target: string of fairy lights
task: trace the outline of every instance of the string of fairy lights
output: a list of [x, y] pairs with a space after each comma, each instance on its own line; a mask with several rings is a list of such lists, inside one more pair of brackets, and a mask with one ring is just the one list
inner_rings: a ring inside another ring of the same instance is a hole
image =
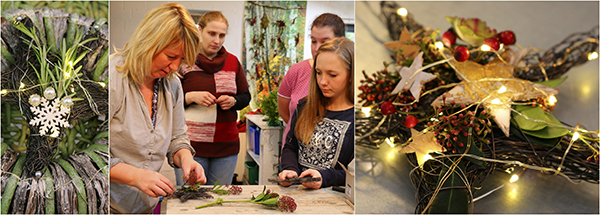
[[[482, 78], [475, 80], [470, 80], [461, 70], [456, 67], [456, 59], [440, 40], [433, 44], [444, 59], [420, 68], [414, 71], [409, 80], [421, 72], [440, 64], [448, 64], [462, 82], [445, 84], [423, 92], [419, 96], [431, 94], [440, 90], [460, 86], [469, 86], [483, 95], [470, 104], [464, 106], [459, 110], [446, 117], [454, 116], [466, 111], [474, 106], [478, 109], [481, 104], [490, 109], [500, 105], [508, 106], [509, 112], [536, 123], [543, 123], [547, 126], [568, 129], [568, 135], [562, 138], [568, 138], [568, 144], [564, 153], [559, 156], [560, 162], [556, 168], [531, 165], [515, 160], [505, 160], [483, 157], [467, 153], [468, 149], [464, 153], [456, 154], [446, 154], [442, 152], [422, 153], [419, 164], [410, 172], [411, 177], [418, 171], [423, 172], [424, 161], [434, 160], [439, 164], [453, 170], [458, 170], [460, 178], [467, 187], [472, 203], [502, 188], [507, 184], [516, 182], [526, 169], [535, 170], [562, 176], [574, 184], [580, 183], [562, 172], [567, 156], [576, 142], [582, 141], [595, 155], [599, 155], [598, 143], [600, 134], [600, 130], [590, 131], [579, 124], [573, 126], [558, 124], [531, 118], [511, 107], [513, 105], [535, 105], [535, 102], [528, 101], [514, 102], [511, 94], [515, 89], [510, 88], [516, 84], [533, 86], [533, 90], [541, 94], [545, 105], [552, 109], [557, 104], [557, 99], [553, 94], [533, 85], [530, 81], [517, 78], [496, 77]], [[482, 161], [509, 165], [504, 171], [511, 176], [507, 182], [475, 198], [471, 192], [473, 186], [469, 183], [465, 172], [456, 167], [458, 160], [450, 165], [443, 163], [442, 159], [452, 157], [464, 158], [468, 157]], [[357, 124], [359, 120], [363, 125], [358, 124], [356, 141], [379, 141], [379, 143], [387, 143], [392, 148], [398, 145], [408, 147], [415, 137], [411, 136], [398, 144], [394, 137], [384, 134], [390, 132], [389, 123], [386, 129], [381, 128], [386, 125], [385, 121], [390, 121], [393, 117], [389, 115], [381, 115], [377, 107], [384, 101], [380, 101], [361, 108], [357, 115]], [[386, 20], [390, 35], [394, 40], [398, 39], [398, 30], [404, 27], [417, 26], [420, 31], [421, 26], [410, 17], [407, 8], [399, 7], [396, 3], [381, 2], [382, 13]], [[485, 54], [492, 53], [503, 63], [508, 65], [517, 70], [528, 70], [532, 66], [540, 67], [544, 80], [550, 80], [544, 67], [549, 65], [544, 62], [540, 62], [536, 56], [530, 57], [539, 62], [524, 66], [520, 65], [511, 65], [504, 59], [499, 51], [504, 49], [504, 44], [500, 44], [499, 49], [495, 49], [485, 44], [467, 51], [472, 53], [481, 52]], [[555, 63], [549, 66], [558, 66], [566, 62], [568, 55], [574, 53], [579, 54], [577, 48], [584, 43], [591, 43], [595, 50], [585, 53], [580, 53], [590, 61], [598, 59], [599, 55], [597, 51], [599, 42], [597, 38], [588, 37], [565, 48], [564, 56], [561, 61]], [[429, 122], [418, 135], [423, 135], [429, 132], [438, 124], [443, 113], [428, 118]], [[403, 102], [391, 102], [395, 106], [412, 106], [418, 103], [418, 99], [407, 103]], [[503, 84], [494, 88], [487, 88], [482, 85], [499, 81]], [[426, 212], [432, 201], [428, 201], [426, 205], [418, 206], [417, 211]], [[435, 196], [440, 190], [441, 186], [437, 186], [431, 196]], [[473, 131], [471, 127], [467, 133], [470, 139]], [[522, 171], [516, 172], [514, 167], [521, 167]], [[431, 195], [425, 194], [417, 198], [421, 204], [421, 197]], [[399, 114], [412, 114], [398, 111]], [[417, 185], [413, 179], [413, 184], [417, 189]], [[515, 44], [519, 49], [524, 48]], [[391, 10], [396, 14], [390, 14]], [[444, 176], [441, 180], [447, 180]]]

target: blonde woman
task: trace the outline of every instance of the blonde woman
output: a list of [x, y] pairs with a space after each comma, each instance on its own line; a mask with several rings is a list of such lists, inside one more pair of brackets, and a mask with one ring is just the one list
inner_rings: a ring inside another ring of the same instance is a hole
[[109, 113], [110, 131], [110, 203], [111, 213], [151, 213], [158, 202], [158, 197], [173, 193], [175, 189], [172, 183], [164, 176], [158, 173], [166, 156], [170, 165], [181, 167], [185, 173], [185, 178], [192, 184], [205, 182], [204, 169], [192, 159], [195, 151], [190, 145], [185, 131], [184, 100], [180, 80], [174, 76], [181, 63], [193, 64], [199, 42], [199, 35], [191, 17], [184, 7], [175, 3], [169, 3], [153, 9], [146, 15], [124, 47], [110, 58], [110, 109]]
[[[196, 152], [194, 160], [201, 164], [206, 172], [207, 184], [215, 184], [218, 180], [220, 184], [231, 184], [237, 162], [237, 158], [240, 148], [238, 129], [236, 124], [237, 118], [237, 110], [241, 110], [248, 105], [251, 97], [244, 72], [237, 57], [227, 51], [223, 45], [227, 34], [228, 26], [227, 19], [219, 11], [212, 11], [203, 15], [198, 24], [201, 37], [201, 44], [195, 62], [191, 68], [187, 67], [181, 70], [183, 88], [186, 106], [185, 115], [188, 129], [187, 133]], [[183, 184], [181, 177], [185, 171], [176, 167], [175, 171], [178, 185]]]
[[[346, 166], [354, 157], [354, 87], [353, 82], [354, 66], [354, 43], [345, 37], [339, 37], [323, 43], [314, 57], [315, 61], [311, 77], [308, 96], [301, 100], [292, 117], [286, 143], [282, 151], [281, 158], [282, 171], [277, 177], [282, 180], [289, 178], [310, 176], [314, 178], [320, 177], [322, 181], [302, 183], [305, 187], [317, 189], [334, 185], [345, 185], [345, 172], [340, 165]], [[289, 183], [279, 183], [283, 186], [289, 186]]]

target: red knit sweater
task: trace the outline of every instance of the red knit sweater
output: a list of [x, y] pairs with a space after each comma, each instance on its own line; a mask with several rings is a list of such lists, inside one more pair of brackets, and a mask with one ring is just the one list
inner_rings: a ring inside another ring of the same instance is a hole
[[[227, 95], [236, 97], [236, 105], [228, 110], [223, 110], [218, 104], [212, 105], [208, 108], [194, 103], [186, 107], [186, 124], [188, 128], [187, 133], [191, 141], [191, 145], [196, 151], [196, 156], [201, 157], [223, 157], [238, 154], [239, 150], [239, 139], [237, 125], [236, 127], [237, 114], [236, 110], [241, 109], [248, 105], [249, 98], [248, 85], [242, 68], [237, 57], [227, 52], [224, 47], [218, 53], [216, 57], [211, 60], [207, 59], [204, 55], [198, 54], [195, 64], [192, 68], [186, 67], [181, 70], [183, 90], [184, 94], [191, 91], [208, 91], [217, 98], [222, 95]], [[248, 94], [248, 100], [238, 98], [243, 94]]]

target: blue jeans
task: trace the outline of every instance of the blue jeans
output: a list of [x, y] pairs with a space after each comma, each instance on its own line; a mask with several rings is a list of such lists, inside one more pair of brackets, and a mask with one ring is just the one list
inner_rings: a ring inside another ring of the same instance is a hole
[[[218, 179], [220, 184], [226, 184], [231, 185], [237, 162], [238, 154], [224, 157], [194, 157], [195, 161], [201, 164], [204, 169], [207, 180], [207, 185], [214, 185]], [[182, 177], [184, 175], [181, 168], [175, 168], [175, 172], [177, 184], [178, 187], [184, 184], [184, 181]]]

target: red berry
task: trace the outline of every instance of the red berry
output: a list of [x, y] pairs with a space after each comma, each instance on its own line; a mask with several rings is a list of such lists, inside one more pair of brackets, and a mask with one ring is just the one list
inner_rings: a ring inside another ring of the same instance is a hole
[[442, 41], [444, 45], [448, 46], [446, 47], [451, 47], [455, 44], [457, 36], [453, 31], [447, 31], [443, 34], [442, 39]]
[[494, 38], [488, 38], [486, 39], [485, 39], [483, 44], [487, 45], [492, 49], [498, 51], [500, 47], [500, 43], [499, 43], [498, 39]]
[[405, 125], [408, 128], [412, 128], [418, 123], [418, 119], [412, 115], [408, 115], [406, 118]]
[[511, 45], [515, 43], [516, 42], [516, 38], [514, 33], [511, 31], [503, 31], [498, 34], [498, 39], [499, 37], [500, 42], [506, 45]]
[[470, 54], [468, 49], [466, 47], [462, 46], [458, 46], [455, 50], [454, 55], [454, 57], [457, 61], [462, 62], [466, 61], [469, 57]]
[[385, 115], [389, 115], [395, 113], [397, 110], [395, 106], [389, 101], [384, 101], [380, 106], [381, 113]]

